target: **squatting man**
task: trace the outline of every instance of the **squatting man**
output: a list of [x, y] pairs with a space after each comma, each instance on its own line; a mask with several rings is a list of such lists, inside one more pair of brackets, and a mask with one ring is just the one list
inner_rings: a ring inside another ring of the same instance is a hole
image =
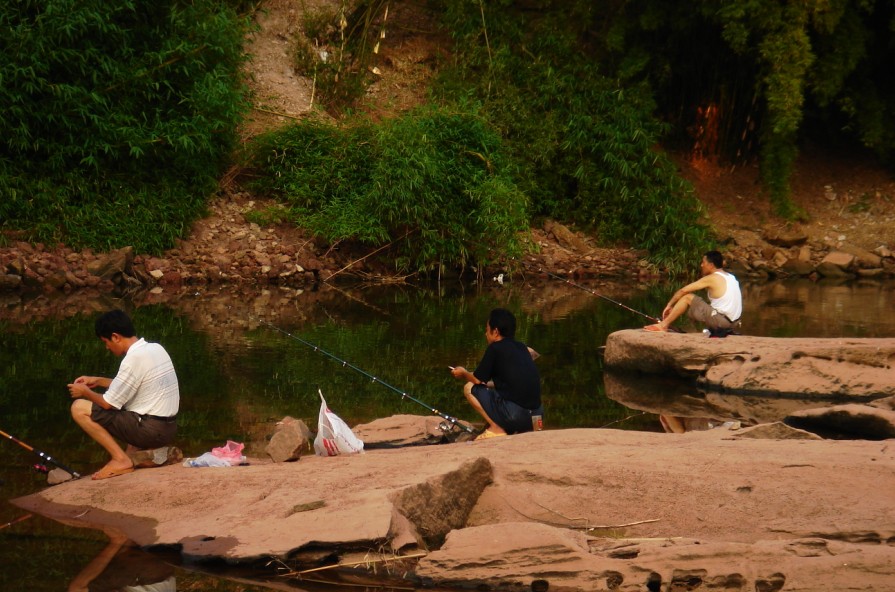
[[516, 320], [513, 314], [506, 309], [496, 308], [491, 311], [485, 326], [486, 350], [475, 371], [471, 372], [461, 366], [451, 368], [451, 374], [456, 378], [466, 381], [463, 391], [467, 400], [488, 425], [476, 439], [477, 440], [534, 430], [533, 419], [542, 418], [544, 412], [541, 400], [541, 389], [539, 372], [533, 360], [538, 355], [523, 343], [515, 340]]
[[[95, 322], [95, 334], [112, 354], [123, 357], [117, 374], [114, 379], [92, 376], [80, 376], [67, 386], [73, 400], [71, 407], [72, 417], [79, 426], [108, 452], [111, 458], [106, 465], [93, 475], [93, 479], [104, 479], [130, 473], [135, 469], [130, 453], [172, 445], [177, 431], [176, 417], [180, 401], [178, 380], [170, 357], [162, 346], [137, 337], [131, 319], [122, 310], [114, 310], [101, 315]], [[115, 439], [123, 441], [128, 447], [125, 451]], [[92, 389], [106, 389], [102, 395]]]

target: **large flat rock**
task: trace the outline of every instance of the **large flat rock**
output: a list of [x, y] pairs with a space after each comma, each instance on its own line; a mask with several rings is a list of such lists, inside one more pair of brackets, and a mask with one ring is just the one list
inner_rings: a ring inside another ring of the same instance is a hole
[[868, 400], [895, 395], [895, 338], [866, 339], [778, 338], [735, 335], [724, 338], [709, 338], [699, 333], [653, 333], [640, 330], [624, 330], [609, 334], [605, 349], [605, 365], [609, 371], [675, 375], [697, 378], [703, 385], [720, 390], [746, 394], [773, 393], [777, 395], [835, 395], [860, 400]]
[[895, 577], [895, 510], [890, 497], [895, 488], [895, 449], [890, 442], [735, 438], [735, 432], [719, 429], [677, 435], [591, 429], [549, 430], [475, 442], [374, 450], [348, 457], [305, 457], [295, 463], [252, 462], [251, 466], [226, 468], [158, 467], [103, 481], [77, 480], [14, 501], [18, 506], [70, 523], [119, 529], [142, 546], [171, 545], [193, 559], [221, 558], [233, 562], [275, 557], [293, 560], [309, 548], [335, 555], [361, 549], [428, 552], [412, 572], [424, 582], [482, 584], [510, 589], [544, 578], [553, 590], [644, 590], [647, 581], [680, 582], [689, 577], [729, 590], [785, 590], [882, 589]]

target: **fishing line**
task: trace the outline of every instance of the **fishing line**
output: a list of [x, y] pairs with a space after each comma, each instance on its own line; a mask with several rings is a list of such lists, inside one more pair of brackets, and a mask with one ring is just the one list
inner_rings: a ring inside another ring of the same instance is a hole
[[458, 428], [473, 435], [475, 431], [470, 427], [460, 423], [458, 419], [447, 414], [439, 410], [410, 395], [406, 392], [383, 381], [377, 377], [350, 363], [322, 349], [318, 346], [292, 334], [262, 319], [252, 317], [252, 319], [309, 347], [340, 363], [343, 367], [347, 367], [372, 380], [372, 382], [380, 384], [400, 394], [402, 398], [409, 399], [450, 423], [454, 427]]
[[35, 449], [24, 442], [7, 433], [0, 430], [0, 435], [23, 447], [27, 450], [34, 453], [43, 460], [50, 463], [67, 472], [75, 479], [81, 478], [81, 475], [77, 472], [60, 463], [49, 455], [41, 451]]
[[630, 307], [622, 303], [617, 301], [577, 283], [539, 267], [538, 271], [542, 272], [555, 279], [557, 279], [607, 301], [648, 319], [657, 322], [661, 322], [660, 318], [654, 317]]

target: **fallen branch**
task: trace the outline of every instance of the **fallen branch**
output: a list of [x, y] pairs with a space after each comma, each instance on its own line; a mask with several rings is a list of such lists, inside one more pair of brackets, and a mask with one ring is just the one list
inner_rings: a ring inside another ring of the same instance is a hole
[[411, 229], [398, 239], [392, 241], [378, 248], [364, 256], [349, 263], [339, 270], [331, 274], [325, 281], [329, 281], [335, 276], [356, 264], [377, 253], [391, 246], [396, 242], [405, 238], [416, 229]]

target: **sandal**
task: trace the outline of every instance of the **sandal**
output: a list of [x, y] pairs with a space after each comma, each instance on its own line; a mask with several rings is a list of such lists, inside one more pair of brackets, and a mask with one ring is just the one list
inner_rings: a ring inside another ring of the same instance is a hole
[[502, 433], [498, 433], [494, 432], [489, 429], [486, 429], [473, 440], [476, 441], [483, 440], [487, 439], [506, 436], [508, 434]]

